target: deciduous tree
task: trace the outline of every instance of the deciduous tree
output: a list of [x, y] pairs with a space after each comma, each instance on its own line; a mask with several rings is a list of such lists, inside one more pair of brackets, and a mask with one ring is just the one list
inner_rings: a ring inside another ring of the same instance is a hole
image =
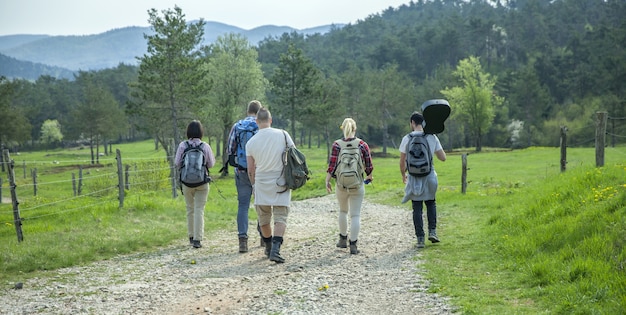
[[495, 95], [493, 88], [495, 84], [495, 80], [491, 78], [489, 74], [483, 71], [478, 57], [470, 57], [460, 61], [453, 74], [458, 78], [460, 86], [443, 89], [441, 92], [457, 108], [452, 114], [461, 121], [466, 124], [474, 139], [476, 146], [476, 151], [481, 151], [482, 147], [482, 137], [490, 126], [495, 115], [495, 106], [502, 104], [502, 98]]

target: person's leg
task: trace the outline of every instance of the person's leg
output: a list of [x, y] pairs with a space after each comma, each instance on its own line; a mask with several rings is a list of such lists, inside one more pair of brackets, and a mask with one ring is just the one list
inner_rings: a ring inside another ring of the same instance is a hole
[[415, 231], [416, 238], [417, 237], [424, 237], [425, 235], [423, 228], [423, 201], [417, 201], [413, 200], [412, 202], [413, 216], [413, 220]]
[[194, 209], [194, 193], [192, 189], [182, 184], [182, 192], [185, 200], [186, 210], [186, 215], [188, 235], [191, 244], [193, 244], [194, 232], [194, 227], [193, 223], [194, 215], [193, 217]]
[[248, 251], [248, 234], [247, 236], [249, 217], [249, 210], [252, 188], [247, 172], [239, 170], [235, 170], [235, 181], [238, 197], [238, 204], [237, 221], [239, 244], [239, 252], [244, 253]]
[[413, 220], [415, 232], [417, 239], [417, 248], [423, 248], [424, 244], [425, 234], [423, 228], [423, 201], [416, 201], [412, 201], [413, 216]]
[[251, 197], [252, 193], [252, 188], [247, 172], [238, 170], [235, 170], [235, 183], [237, 191], [238, 199], [238, 209], [237, 216], [238, 236], [247, 238], [247, 236], [249, 217], [248, 218]]
[[289, 207], [285, 206], [273, 206], [272, 215], [274, 219], [274, 235], [272, 238], [272, 246], [270, 252], [270, 260], [278, 263], [282, 263], [286, 260], [280, 255], [280, 248], [283, 242], [283, 239], [287, 224], [287, 220], [289, 211]]
[[204, 211], [208, 196], [209, 192], [209, 184], [205, 184], [195, 188], [194, 199], [194, 218], [193, 222], [194, 228], [194, 240], [198, 241], [198, 242], [203, 240], [204, 228]]
[[272, 229], [270, 225], [271, 221], [272, 206], [266, 206], [256, 205], [255, 209], [257, 213], [259, 228], [260, 233], [265, 246], [265, 254], [269, 259], [272, 243]]
[[341, 187], [336, 186], [336, 196], [338, 201], [339, 207], [338, 221], [339, 229], [340, 234], [347, 235], [348, 221], [348, 214], [350, 207], [349, 199], [349, 195], [347, 190]]
[[357, 243], [360, 230], [360, 215], [362, 203], [364, 196], [364, 188], [365, 187], [361, 186], [357, 189], [352, 189], [348, 191], [348, 198], [350, 221], [350, 236], [349, 240], [350, 254], [358, 254]]
[[436, 206], [436, 200], [429, 200], [425, 202], [427, 210], [427, 215], [429, 234], [428, 238], [431, 242], [436, 243], [440, 241], [437, 235], [436, 230], [437, 221]]
[[350, 240], [354, 241], [358, 240], [360, 229], [360, 216], [362, 204], [364, 197], [364, 187], [362, 186], [358, 189], [354, 189], [349, 191], [349, 198], [348, 196], [350, 223]]

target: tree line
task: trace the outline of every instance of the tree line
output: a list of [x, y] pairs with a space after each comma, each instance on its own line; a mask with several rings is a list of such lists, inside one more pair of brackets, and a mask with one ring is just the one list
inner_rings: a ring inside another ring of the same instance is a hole
[[[204, 21], [188, 23], [181, 7], [160, 11], [149, 9], [148, 17], [153, 33], [143, 35], [148, 41], [147, 53], [138, 57], [139, 67], [121, 64], [111, 69], [78, 72], [73, 81], [42, 76], [35, 81], [0, 79], [0, 141], [4, 146], [28, 148], [83, 142], [97, 148], [102, 143], [152, 137], [167, 152], [184, 137], [184, 128], [190, 119], [200, 119], [217, 143], [216, 153], [224, 155], [228, 133], [233, 123], [244, 115], [245, 103], [258, 98], [273, 111], [275, 127], [288, 129], [300, 145], [328, 147], [332, 140], [340, 136], [339, 124], [344, 117], [353, 117], [359, 124], [359, 136], [386, 152], [389, 147], [396, 148], [402, 135], [408, 131], [408, 118], [426, 99], [447, 98], [453, 110], [440, 137], [446, 149], [491, 146], [499, 147], [558, 146], [560, 126], [568, 126], [570, 143], [584, 145], [591, 132], [592, 114], [599, 110], [607, 111], [611, 117], [625, 117], [626, 75], [626, 2], [617, 0], [505, 1], [419, 0], [371, 15], [356, 23], [332, 30], [328, 33], [304, 36], [294, 32], [267, 38], [254, 47], [240, 34], [228, 34], [207, 45], [201, 45]], [[626, 134], [626, 124], [618, 122], [614, 134]]]

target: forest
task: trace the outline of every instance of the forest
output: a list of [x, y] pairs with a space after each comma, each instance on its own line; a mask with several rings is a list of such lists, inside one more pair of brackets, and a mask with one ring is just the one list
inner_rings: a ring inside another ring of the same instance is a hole
[[341, 135], [339, 125], [346, 116], [357, 120], [359, 136], [384, 153], [396, 149], [402, 136], [409, 131], [409, 117], [425, 100], [442, 98], [449, 101], [452, 111], [444, 132], [438, 135], [445, 149], [472, 148], [480, 152], [483, 147], [518, 148], [533, 146], [558, 146], [561, 127], [567, 128], [569, 146], [593, 146], [595, 112], [608, 112], [607, 144], [615, 146], [626, 143], [626, 3], [622, 0], [512, 0], [508, 1], [418, 0], [395, 8], [391, 7], [325, 34], [303, 35], [294, 32], [267, 38], [253, 46], [244, 36], [231, 33], [206, 46], [201, 44], [204, 20], [188, 23], [181, 8], [147, 11], [153, 33], [143, 35], [148, 41], [147, 53], [138, 57], [139, 67], [120, 63], [117, 67], [96, 71], [81, 71], [71, 80], [42, 76], [34, 81], [0, 78], [0, 138], [1, 146], [15, 151], [81, 145], [99, 148], [107, 144], [151, 138], [167, 152], [184, 137], [184, 128], [191, 119], [199, 119], [222, 156], [231, 125], [244, 115], [246, 103], [257, 98], [272, 111], [275, 127], [288, 130], [300, 146], [328, 146]]

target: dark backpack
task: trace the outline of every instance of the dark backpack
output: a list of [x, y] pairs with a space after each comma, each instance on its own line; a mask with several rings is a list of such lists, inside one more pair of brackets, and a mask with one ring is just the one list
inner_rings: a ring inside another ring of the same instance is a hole
[[355, 188], [360, 187], [363, 183], [363, 164], [361, 156], [361, 152], [359, 147], [360, 139], [356, 138], [349, 142], [338, 140], [337, 142], [341, 148], [338, 156], [337, 165], [335, 172], [337, 184], [345, 188]]
[[185, 140], [186, 146], [182, 156], [182, 164], [180, 172], [180, 179], [181, 183], [189, 187], [196, 187], [204, 184], [210, 181], [207, 173], [208, 169], [206, 168], [204, 152], [202, 148], [203, 144], [202, 142], [196, 147], [191, 146], [190, 142]]
[[244, 119], [237, 122], [235, 126], [235, 138], [237, 143], [237, 147], [235, 161], [235, 166], [240, 168], [247, 169], [247, 164], [245, 147], [248, 140], [258, 132], [258, 127], [257, 122], [253, 120]]
[[290, 189], [294, 190], [303, 186], [308, 181], [310, 172], [307, 165], [305, 155], [294, 146], [289, 146], [287, 140], [285, 131], [283, 131], [286, 147], [282, 155], [283, 165], [283, 171], [282, 171], [286, 184], [285, 183], [286, 188], [281, 193]]
[[432, 170], [432, 155], [426, 134], [416, 135], [409, 134], [409, 139], [406, 150], [406, 167], [409, 174], [414, 176], [421, 177], [429, 175]]

